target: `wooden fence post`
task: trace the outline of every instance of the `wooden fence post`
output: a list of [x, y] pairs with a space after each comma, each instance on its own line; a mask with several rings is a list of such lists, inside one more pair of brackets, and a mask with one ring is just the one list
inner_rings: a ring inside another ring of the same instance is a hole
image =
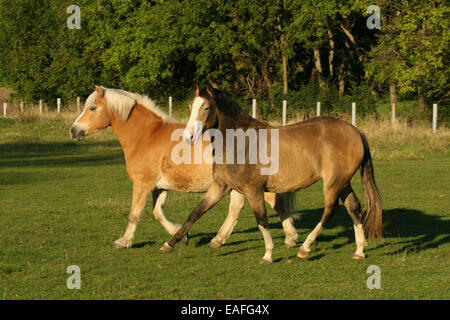
[[172, 98], [170, 95], [169, 100], [169, 116], [172, 116]]
[[43, 112], [43, 101], [41, 100], [39, 100], [39, 106], [40, 114], [44, 113]]
[[283, 100], [282, 118], [282, 125], [284, 126], [286, 125], [287, 111], [287, 100]]
[[80, 113], [80, 97], [77, 97], [76, 100], [77, 109], [77, 113]]
[[256, 113], [257, 103], [256, 99], [253, 99], [252, 102], [252, 116], [255, 120], [256, 118]]
[[59, 115], [61, 112], [61, 98], [57, 98], [57, 111]]
[[432, 124], [432, 128], [434, 134], [437, 130], [437, 122], [438, 110], [438, 106], [437, 104], [433, 104], [433, 109]]
[[22, 99], [20, 102], [20, 110], [22, 114], [24, 111], [24, 102]]
[[5, 119], [7, 116], [7, 104], [6, 101], [3, 105], [3, 115]]
[[355, 126], [356, 126], [356, 104], [354, 101], [352, 104], [352, 125]]
[[317, 102], [317, 109], [316, 114], [318, 118], [321, 114], [321, 102]]

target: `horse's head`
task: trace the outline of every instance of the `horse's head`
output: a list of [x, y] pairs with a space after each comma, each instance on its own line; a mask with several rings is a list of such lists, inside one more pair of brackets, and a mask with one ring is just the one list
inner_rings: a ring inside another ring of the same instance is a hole
[[200, 90], [197, 86], [196, 90], [195, 97], [189, 104], [190, 110], [190, 117], [184, 131], [184, 138], [187, 143], [196, 143], [203, 133], [207, 130], [213, 128], [217, 125], [218, 115], [218, 111], [213, 88], [209, 84], [206, 89]]
[[75, 121], [71, 127], [70, 132], [72, 139], [79, 140], [83, 140], [87, 136], [88, 136], [111, 125], [111, 114], [108, 109], [104, 93], [105, 93], [105, 88], [100, 86], [96, 86], [96, 90], [90, 96], [87, 100], [83, 111], [79, 117]]

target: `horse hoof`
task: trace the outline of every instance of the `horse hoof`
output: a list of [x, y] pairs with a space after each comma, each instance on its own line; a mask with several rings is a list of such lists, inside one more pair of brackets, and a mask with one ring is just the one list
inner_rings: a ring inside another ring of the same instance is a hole
[[211, 240], [207, 245], [208, 248], [220, 248], [222, 246], [221, 243], [218, 242], [214, 240]]
[[262, 265], [267, 264], [271, 264], [272, 262], [272, 260], [264, 259], [263, 259], [258, 263]]
[[303, 248], [300, 248], [298, 253], [297, 256], [299, 258], [304, 259], [308, 257], [310, 253], [310, 252], [305, 251]]
[[160, 251], [165, 253], [169, 253], [173, 251], [174, 247], [170, 246], [167, 242], [160, 248]]
[[296, 243], [294, 242], [285, 242], [284, 245], [285, 248], [292, 248], [296, 247]]
[[126, 245], [121, 242], [121, 241], [118, 240], [114, 242], [112, 246], [115, 249], [125, 249], [131, 247], [131, 245]]
[[352, 259], [357, 260], [365, 259], [365, 257], [357, 254], [354, 254], [352, 258]]

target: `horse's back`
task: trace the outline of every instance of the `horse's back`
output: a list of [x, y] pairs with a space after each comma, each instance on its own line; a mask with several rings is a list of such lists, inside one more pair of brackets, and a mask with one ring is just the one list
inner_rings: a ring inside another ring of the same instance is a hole
[[347, 122], [333, 117], [318, 117], [310, 119], [291, 125], [283, 127], [279, 127], [280, 135], [280, 139], [288, 141], [296, 141], [304, 148], [311, 152], [323, 153], [329, 151], [336, 152], [355, 153], [355, 157], [360, 153], [362, 157], [363, 148], [360, 131]]
[[294, 185], [286, 190], [275, 188], [269, 191], [284, 192], [306, 188], [321, 178], [333, 179], [335, 177], [351, 178], [360, 165], [364, 155], [364, 150], [360, 133], [357, 129], [347, 122], [331, 117], [318, 117], [284, 127], [276, 127], [279, 131], [279, 171], [273, 177], [269, 177], [268, 184], [269, 188], [276, 185], [281, 187], [291, 185], [294, 180]]

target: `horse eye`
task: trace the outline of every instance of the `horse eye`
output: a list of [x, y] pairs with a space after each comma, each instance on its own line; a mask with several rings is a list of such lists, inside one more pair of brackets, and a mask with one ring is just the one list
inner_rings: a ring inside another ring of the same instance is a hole
[[98, 107], [94, 106], [90, 108], [90, 112], [91, 110], [92, 112], [96, 110], [97, 108]]

